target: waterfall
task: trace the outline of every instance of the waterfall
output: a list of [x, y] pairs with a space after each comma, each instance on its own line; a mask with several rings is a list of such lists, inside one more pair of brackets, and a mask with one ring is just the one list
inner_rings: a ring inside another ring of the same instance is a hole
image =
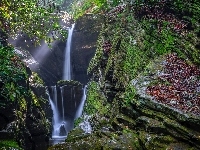
[[82, 115], [82, 110], [83, 112], [84, 105], [86, 98], [86, 93], [87, 85], [85, 85], [85, 87], [83, 89], [83, 94], [80, 105], [79, 106], [76, 113], [75, 119], [76, 119]]
[[[48, 91], [47, 94], [48, 95], [52, 110], [53, 110], [53, 126], [52, 137], [54, 138], [65, 137], [67, 136], [67, 132], [71, 130], [71, 124], [73, 124], [73, 122], [68, 120], [66, 120], [64, 104], [64, 86], [60, 87], [61, 97], [60, 101], [59, 98], [57, 101], [57, 87], [55, 86], [53, 86], [51, 87], [52, 93], [51, 97]], [[82, 115], [82, 113], [84, 105], [86, 98], [86, 90], [87, 86], [85, 85], [83, 89], [83, 94], [79, 105], [73, 118], [76, 119]], [[72, 98], [74, 95], [74, 93], [71, 93]], [[73, 92], [72, 88], [71, 87], [70, 92]], [[52, 100], [51, 98], [52, 96]]]
[[64, 67], [63, 71], [64, 69], [63, 76], [63, 80], [71, 80], [71, 61], [70, 57], [71, 53], [71, 43], [73, 31], [75, 24], [72, 24], [72, 26], [68, 31], [68, 35], [67, 42], [65, 50], [65, 58]]
[[[75, 99], [76, 95], [74, 92], [74, 87], [70, 89], [72, 91], [66, 91], [70, 94], [66, 96], [65, 90], [67, 90], [70, 88], [64, 88], [65, 86], [60, 87], [60, 93], [62, 95], [56, 95], [59, 90], [57, 91], [58, 87], [54, 86], [51, 87], [52, 93], [54, 95], [49, 96], [49, 100], [53, 111], [53, 127], [52, 138], [55, 139], [59, 139], [63, 137], [67, 137], [67, 133], [74, 127], [74, 119], [75, 119], [81, 116], [86, 98], [86, 90], [87, 86], [84, 86], [84, 88], [82, 88], [83, 92], [82, 99], [80, 94], [81, 101], [77, 101], [80, 102], [80, 103], [77, 109], [75, 105], [78, 105], [76, 101], [72, 101]], [[68, 36], [65, 51], [65, 58], [63, 76], [63, 80], [71, 80], [71, 66], [70, 51], [72, 37], [73, 31], [75, 24], [73, 24], [71, 28], [70, 28], [68, 32]], [[72, 106], [72, 108], [74, 107], [71, 114], [68, 112], [71, 112], [71, 109], [66, 109], [69, 108], [68, 106]], [[65, 106], [67, 104], [69, 105]], [[66, 116], [64, 115], [67, 114]]]
[[46, 92], [49, 98], [50, 104], [53, 111], [53, 129], [52, 136], [57, 136], [58, 134], [56, 130], [59, 122], [59, 118], [58, 120], [59, 116], [59, 113], [57, 108], [56, 107], [56, 106], [50, 96], [48, 90], [46, 91], [48, 92]]
[[57, 91], [56, 86], [52, 86], [53, 95], [53, 99], [55, 103], [56, 110], [58, 110], [58, 106], [57, 97]]
[[63, 100], [64, 102], [63, 98], [64, 100], [63, 95], [63, 87], [60, 87], [61, 93], [62, 105], [62, 110], [63, 120], [64, 122], [64, 103]]

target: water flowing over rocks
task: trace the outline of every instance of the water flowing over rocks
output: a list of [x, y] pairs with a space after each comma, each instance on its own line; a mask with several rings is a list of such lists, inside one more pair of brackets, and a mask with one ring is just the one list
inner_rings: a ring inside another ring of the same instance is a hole
[[69, 131], [73, 129], [74, 127], [74, 119], [76, 119], [77, 115], [77, 114], [80, 110], [79, 111], [84, 96], [83, 90], [83, 86], [80, 82], [71, 80], [59, 80], [55, 86], [48, 87], [49, 95], [49, 101], [50, 101], [53, 112], [53, 116], [52, 123], [53, 126], [52, 131], [52, 136], [51, 143], [57, 143], [55, 142], [62, 138], [64, 140], [67, 136]]
[[[81, 99], [83, 95], [82, 89], [83, 87], [83, 85], [76, 81], [67, 81], [61, 80], [60, 82], [59, 80], [56, 86], [57, 92], [57, 98], [58, 104], [57, 102], [59, 113], [61, 114], [58, 116], [63, 116], [62, 113], [62, 106], [64, 106], [64, 116], [65, 116], [64, 120], [67, 119], [74, 119], [74, 118], [76, 114], [77, 107], [79, 106]], [[53, 92], [51, 87], [49, 87], [49, 93], [52, 99], [53, 99]], [[61, 87], [63, 91], [61, 95]], [[62, 97], [64, 102], [62, 105]]]

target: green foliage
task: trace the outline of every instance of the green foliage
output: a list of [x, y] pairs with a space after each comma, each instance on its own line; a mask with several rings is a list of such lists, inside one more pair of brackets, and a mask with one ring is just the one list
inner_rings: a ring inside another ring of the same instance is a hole
[[107, 107], [104, 103], [105, 101], [105, 97], [101, 94], [100, 89], [97, 83], [93, 81], [89, 83], [87, 94], [86, 106], [84, 108], [84, 112], [89, 115], [96, 114], [94, 113], [105, 114], [108, 110], [108, 105]]
[[72, 3], [71, 8], [72, 14], [74, 19], [77, 20], [77, 19], [85, 14], [90, 13], [95, 13], [93, 14], [100, 13], [104, 13], [109, 7], [110, 6], [116, 6], [121, 2], [117, 0], [109, 1], [109, 2], [106, 0], [76, 0]]
[[136, 95], [136, 91], [135, 87], [131, 84], [130, 84], [126, 87], [125, 91], [121, 96], [123, 99], [123, 103], [122, 103], [124, 107], [126, 107], [130, 105], [133, 100], [134, 100]]
[[74, 123], [74, 127], [77, 127], [80, 123], [84, 121], [84, 118], [82, 117], [80, 117], [76, 119]]
[[19, 59], [18, 56], [16, 56], [13, 50], [13, 48], [9, 47], [0, 47], [0, 64], [1, 62], [0, 71], [0, 78], [3, 86], [1, 88], [0, 86], [1, 90], [0, 94], [6, 98], [7, 99], [13, 101], [17, 99], [22, 97], [27, 94], [27, 90], [26, 87], [23, 87], [26, 85], [27, 75], [26, 71], [25, 66]]
[[[199, 64], [199, 59], [196, 57], [199, 57], [198, 50], [195, 46], [199, 41], [197, 36], [196, 31], [199, 31], [199, 22], [197, 18], [194, 16], [196, 16], [195, 11], [199, 9], [199, 6], [197, 9], [197, 1], [194, 3], [188, 2], [184, 3], [181, 1], [175, 1], [172, 3], [167, 4], [172, 7], [169, 8], [177, 12], [179, 18], [183, 18], [182, 22], [183, 21], [187, 22], [187, 18], [190, 20], [194, 20], [195, 23], [191, 23], [195, 30], [191, 30], [190, 25], [189, 23], [187, 28], [189, 29], [189, 30], [182, 34], [181, 34], [169, 29], [167, 26], [167, 22], [163, 23], [163, 25], [160, 33], [158, 30], [155, 23], [156, 23], [155, 19], [150, 21], [145, 19], [141, 20], [142, 28], [145, 29], [146, 35], [145, 34], [144, 46], [146, 50], [146, 51], [153, 52], [150, 56], [154, 57], [158, 55], [162, 55], [167, 53], [174, 52], [178, 53], [179, 56], [185, 59], [187, 58], [191, 59], [195, 63]], [[195, 15], [193, 16], [189, 16], [189, 14], [187, 14], [187, 7], [188, 5], [192, 8], [191, 13]], [[177, 5], [180, 4], [180, 6]]]
[[34, 105], [39, 107], [40, 105], [39, 101], [37, 97], [33, 92], [34, 91], [31, 91], [31, 95], [32, 99]]
[[97, 48], [94, 56], [91, 60], [89, 66], [87, 70], [88, 73], [92, 73], [93, 70], [97, 67], [98, 67], [99, 63], [103, 56], [103, 50], [101, 46], [101, 44], [102, 44], [104, 39], [103, 38], [103, 31], [101, 31], [97, 42], [98, 47]]
[[[45, 130], [46, 129], [50, 128], [50, 124], [45, 117], [44, 111], [42, 110], [41, 105], [42, 104], [46, 104], [47, 102], [41, 97], [37, 97], [29, 88], [28, 76], [26, 71], [26, 67], [25, 65], [14, 52], [14, 49], [11, 47], [0, 47], [0, 64], [1, 62], [0, 69], [0, 93], [1, 101], [0, 105], [1, 109], [5, 108], [6, 107], [10, 107], [10, 111], [15, 115], [15, 118], [13, 126], [14, 138], [19, 141], [22, 145], [24, 139], [23, 134], [23, 133], [27, 131], [26, 124], [26, 119], [27, 115], [29, 115], [33, 108], [38, 110], [40, 113], [41, 119], [37, 119], [40, 121], [35, 123], [39, 124], [45, 127]], [[33, 73], [32, 82], [40, 84], [42, 84], [42, 80], [40, 79], [36, 73]]]
[[73, 13], [73, 17], [75, 20], [84, 15], [88, 9], [92, 7], [92, 3], [87, 1], [87, 0], [80, 1], [78, 0], [74, 2], [71, 7], [73, 7], [70, 9], [74, 12], [71, 13]]
[[10, 140], [0, 140], [0, 149], [3, 150], [12, 150], [13, 149], [18, 150], [22, 150], [22, 148], [20, 148], [18, 144], [17, 143], [17, 142]]
[[36, 72], [32, 72], [32, 74], [30, 78], [28, 79], [31, 80], [31, 84], [38, 85], [44, 85], [44, 82], [39, 76]]
[[[44, 0], [40, 1], [34, 0], [19, 0], [21, 1], [13, 0], [3, 0], [1, 1], [0, 10], [0, 17], [1, 15], [0, 23], [0, 27], [5, 33], [14, 38], [19, 35], [23, 35], [25, 32], [32, 40], [33, 44], [39, 44], [40, 40], [45, 39], [45, 41], [49, 44], [55, 40], [58, 39], [62, 39], [60, 38], [66, 37], [67, 31], [62, 29], [62, 27], [58, 24], [61, 17], [58, 11], [56, 4], [52, 0], [51, 2]], [[48, 36], [49, 33], [53, 34], [51, 35], [53, 36]]]
[[[185, 9], [188, 4], [176, 3], [178, 1], [167, 4], [172, 9], [180, 15], [177, 18], [182, 14], [184, 20], [184, 15], [190, 18], [190, 21], [194, 30], [189, 30], [183, 33], [177, 32], [169, 28], [169, 22], [162, 22], [162, 28], [158, 30], [158, 21], [153, 19], [149, 20], [144, 18], [137, 20], [133, 13], [130, 11], [126, 11], [119, 14], [110, 20], [106, 20], [105, 25], [103, 26], [97, 42], [97, 48], [96, 53], [94, 57], [91, 61], [87, 72], [97, 75], [99, 69], [100, 67], [104, 79], [109, 71], [113, 71], [113, 78], [116, 82], [115, 87], [123, 91], [124, 89], [124, 105], [129, 104], [135, 95], [135, 89], [130, 85], [130, 81], [138, 76], [142, 72], [143, 72], [146, 65], [152, 60], [159, 56], [167, 54], [173, 52], [177, 52], [178, 56], [184, 59], [189, 58], [193, 63], [200, 64], [200, 59], [199, 61], [200, 54], [197, 46], [199, 42], [198, 33], [199, 35], [199, 22], [195, 14], [194, 16], [187, 16], [186, 9]], [[103, 44], [106, 40], [110, 41], [112, 46], [111, 50], [107, 58], [104, 56], [103, 47], [102, 49]], [[189, 2], [190, 8], [190, 13], [194, 14], [199, 8], [197, 4], [198, 2], [193, 3]], [[153, 6], [159, 1], [152, 1], [147, 4]], [[132, 11], [136, 10], [141, 5], [133, 5]], [[101, 64], [103, 62], [107, 65], [103, 68]], [[120, 46], [118, 44], [120, 40]], [[180, 4], [182, 6], [177, 6]], [[124, 18], [126, 20], [123, 22]], [[142, 2], [138, 2], [138, 4]]]
[[185, 0], [184, 1], [180, 0], [175, 0], [177, 1], [173, 1], [171, 4], [171, 8], [178, 13], [180, 13], [186, 16], [190, 16], [190, 19], [195, 21], [193, 23], [194, 26], [195, 24], [195, 22], [199, 22], [200, 10], [200, 2], [197, 0], [192, 1], [192, 2]]

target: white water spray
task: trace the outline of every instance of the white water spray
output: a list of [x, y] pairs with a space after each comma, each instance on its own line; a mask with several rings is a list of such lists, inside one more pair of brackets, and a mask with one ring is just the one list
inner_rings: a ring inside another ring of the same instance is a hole
[[86, 98], [86, 93], [87, 85], [85, 85], [85, 87], [83, 89], [83, 95], [81, 101], [81, 102], [76, 113], [76, 118], [75, 116], [76, 119], [80, 117], [82, 114], [85, 102]]
[[64, 122], [64, 104], [63, 100], [64, 102], [63, 98], [64, 100], [63, 95], [63, 87], [60, 87], [61, 93], [62, 105], [62, 112], [63, 118], [62, 118]]
[[55, 109], [58, 109], [57, 94], [57, 91], [56, 86], [52, 86], [53, 95], [53, 99], [55, 104]]
[[75, 24], [72, 24], [72, 27], [69, 29], [68, 34], [67, 42], [65, 50], [65, 58], [64, 67], [63, 71], [64, 69], [63, 76], [63, 80], [71, 80], [71, 61], [70, 57], [71, 53], [71, 42], [72, 38], [73, 30], [75, 26]]
[[53, 111], [53, 130], [52, 135], [55, 136], [57, 135], [56, 131], [57, 125], [59, 121], [58, 117], [59, 119], [59, 114], [57, 113], [59, 113], [57, 109], [56, 110], [56, 106], [50, 96], [48, 90], [46, 91], [48, 92], [46, 92], [49, 98], [50, 104]]

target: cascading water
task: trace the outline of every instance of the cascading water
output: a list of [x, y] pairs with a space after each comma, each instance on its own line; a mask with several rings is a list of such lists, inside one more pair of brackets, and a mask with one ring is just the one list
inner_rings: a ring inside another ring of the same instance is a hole
[[[76, 119], [81, 116], [86, 98], [86, 92], [87, 86], [86, 86], [81, 90], [83, 90], [83, 94], [79, 105], [74, 116], [73, 115], [73, 120], [66, 120], [65, 112], [64, 105], [64, 90], [65, 86], [60, 87], [60, 89], [61, 99], [58, 99], [57, 101], [57, 89], [58, 87], [53, 86], [51, 87], [52, 93], [51, 97], [49, 93], [50, 92], [47, 92], [53, 113], [53, 123], [52, 140], [53, 144], [64, 142], [65, 138], [67, 137], [67, 133], [73, 128], [74, 119]], [[91, 128], [89, 124], [88, 126], [88, 121], [84, 121], [81, 125], [85, 132], [86, 128], [88, 131], [89, 132], [91, 132]], [[72, 98], [75, 95], [71, 93]], [[72, 92], [72, 89], [70, 89], [70, 92]], [[57, 107], [56, 105], [57, 102]], [[51, 98], [52, 96], [52, 100]]]
[[57, 95], [57, 91], [56, 86], [52, 86], [53, 95], [54, 97], [53, 98], [55, 105], [56, 109], [58, 109]]
[[[79, 124], [79, 127], [86, 133], [90, 133], [92, 132], [92, 128], [89, 121], [90, 116], [84, 114], [83, 116], [83, 120], [84, 119], [82, 123]], [[79, 106], [77, 110], [75, 119], [79, 118], [82, 115], [85, 102], [86, 98], [87, 85], [85, 85], [85, 87], [83, 89], [83, 94], [80, 105]]]
[[[64, 119], [60, 120], [62, 119], [60, 119], [61, 117], [59, 115], [59, 110], [57, 96], [57, 88], [56, 86], [52, 86], [53, 95], [53, 99], [52, 101], [49, 95], [49, 98], [50, 102], [53, 112], [53, 128], [52, 137], [66, 136], [65, 125]], [[64, 108], [63, 103], [62, 104], [62, 108]], [[64, 114], [63, 117], [64, 118]]]
[[68, 34], [67, 42], [66, 46], [65, 57], [64, 67], [63, 71], [64, 69], [63, 76], [63, 80], [71, 80], [71, 61], [70, 57], [71, 53], [71, 42], [72, 38], [73, 30], [75, 26], [75, 24], [72, 24], [72, 27], [69, 29]]
[[[63, 142], [66, 137], [67, 137], [67, 133], [72, 129], [73, 129], [74, 120], [82, 115], [83, 108], [86, 98], [86, 90], [87, 86], [86, 86], [82, 89], [83, 91], [83, 95], [82, 97], [79, 105], [77, 109], [76, 105], [77, 105], [75, 100], [74, 103], [75, 104], [72, 104], [75, 109], [74, 114], [73, 115], [68, 113], [67, 112], [68, 109], [64, 109], [66, 108], [66, 101], [71, 107], [71, 100], [75, 99], [76, 95], [73, 91], [74, 91], [74, 88], [71, 88], [70, 91], [69, 95], [66, 96], [65, 90], [69, 90], [68, 87], [63, 86], [58, 89], [58, 92], [60, 89], [60, 95], [57, 94], [57, 88], [59, 87], [53, 86], [51, 89], [53, 95], [49, 96], [50, 103], [53, 111], [53, 125], [52, 140], [54, 144], [55, 144], [59, 142]], [[67, 42], [66, 47], [65, 56], [64, 69], [63, 76], [63, 80], [71, 80], [71, 72], [70, 53], [71, 43], [73, 31], [75, 25], [74, 23], [70, 29], [69, 29]], [[52, 100], [51, 98], [52, 96]]]
[[59, 121], [58, 117], [59, 119], [59, 114], [58, 109], [57, 109], [55, 104], [51, 98], [49, 94], [48, 89], [47, 92], [46, 92], [49, 98], [50, 104], [53, 111], [53, 130], [52, 135], [55, 136], [56, 136], [57, 133], [56, 132], [57, 125]]
[[86, 93], [87, 85], [85, 85], [85, 87], [83, 89], [83, 94], [80, 105], [79, 106], [76, 113], [75, 119], [79, 118], [82, 114], [84, 105], [86, 98]]
[[64, 122], [64, 104], [63, 100], [64, 102], [63, 93], [63, 87], [60, 87], [61, 93], [62, 105], [62, 118]]

